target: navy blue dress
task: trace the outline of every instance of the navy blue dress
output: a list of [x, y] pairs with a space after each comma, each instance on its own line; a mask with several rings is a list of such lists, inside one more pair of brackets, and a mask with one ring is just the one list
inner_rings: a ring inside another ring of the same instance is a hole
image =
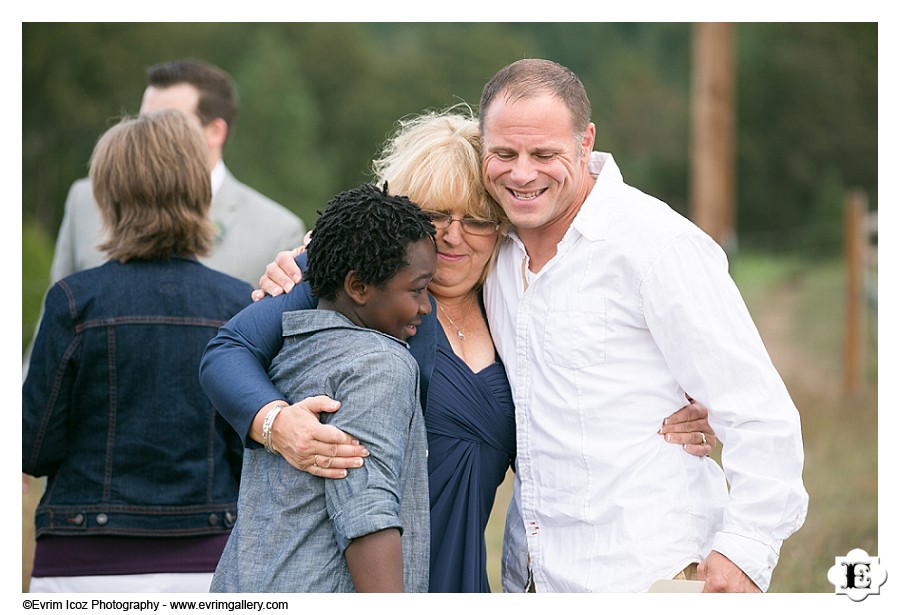
[[431, 546], [430, 592], [490, 592], [486, 567], [486, 551], [484, 534], [498, 488], [515, 456], [515, 412], [509, 384], [502, 364], [498, 360], [476, 374], [454, 353], [441, 327], [437, 327], [436, 358], [429, 388], [425, 413], [425, 422], [429, 445], [428, 462], [431, 516]]

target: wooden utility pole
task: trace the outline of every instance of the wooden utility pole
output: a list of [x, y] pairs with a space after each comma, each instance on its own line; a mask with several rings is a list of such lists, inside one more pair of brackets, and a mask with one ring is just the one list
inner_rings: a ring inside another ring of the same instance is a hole
[[698, 23], [693, 25], [692, 42], [693, 53], [692, 68], [690, 218], [713, 238], [729, 253], [736, 249], [735, 211], [735, 94], [733, 23]]
[[869, 231], [866, 227], [866, 219], [868, 207], [865, 193], [858, 191], [852, 191], [845, 197], [845, 253], [847, 272], [846, 309], [844, 360], [844, 391], [851, 394], [858, 393], [861, 389], [864, 378], [865, 336], [865, 305], [864, 288]]

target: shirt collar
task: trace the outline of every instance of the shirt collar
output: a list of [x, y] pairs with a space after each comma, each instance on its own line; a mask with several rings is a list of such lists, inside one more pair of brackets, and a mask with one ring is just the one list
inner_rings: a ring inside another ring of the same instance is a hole
[[588, 165], [589, 171], [595, 179], [595, 184], [573, 222], [571, 227], [592, 241], [605, 239], [609, 224], [612, 204], [608, 200], [609, 195], [624, 184], [623, 177], [612, 155], [604, 152], [592, 152]]
[[224, 181], [226, 173], [226, 169], [223, 161], [220, 159], [214, 167], [211, 173], [211, 186], [213, 198], [221, 187], [221, 186]]

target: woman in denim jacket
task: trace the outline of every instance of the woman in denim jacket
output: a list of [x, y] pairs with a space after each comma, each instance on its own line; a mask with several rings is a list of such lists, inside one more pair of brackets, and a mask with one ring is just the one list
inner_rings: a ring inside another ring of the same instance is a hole
[[197, 125], [178, 111], [164, 111], [121, 121], [101, 137], [92, 155], [90, 175], [108, 236], [102, 248], [111, 258], [105, 265], [66, 277], [50, 289], [23, 392], [23, 473], [49, 478], [35, 518], [37, 540], [31, 591], [205, 591], [235, 519], [242, 450], [240, 439], [216, 412], [200, 388], [197, 374], [201, 352], [220, 326], [249, 302], [249, 285], [201, 265], [195, 258], [209, 251], [215, 231], [207, 216], [211, 195], [208, 155]]

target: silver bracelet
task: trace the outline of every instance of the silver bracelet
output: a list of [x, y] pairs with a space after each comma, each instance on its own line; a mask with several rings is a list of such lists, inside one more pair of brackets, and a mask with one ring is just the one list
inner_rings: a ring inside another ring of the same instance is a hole
[[263, 425], [262, 433], [263, 445], [268, 452], [274, 454], [277, 452], [272, 448], [271, 437], [271, 429], [275, 419], [281, 410], [288, 406], [280, 404], [270, 410], [266, 415]]

